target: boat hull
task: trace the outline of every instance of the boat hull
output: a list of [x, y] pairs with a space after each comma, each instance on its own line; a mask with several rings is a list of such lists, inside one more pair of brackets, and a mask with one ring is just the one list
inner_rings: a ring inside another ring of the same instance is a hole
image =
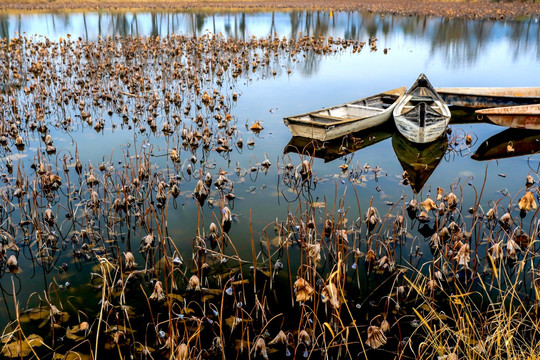
[[410, 120], [403, 116], [396, 116], [394, 119], [396, 127], [401, 134], [408, 140], [415, 143], [427, 143], [435, 141], [441, 137], [444, 134], [449, 121], [450, 117], [441, 116], [435, 119], [432, 125], [421, 127], [415, 122]]
[[540, 104], [540, 87], [534, 88], [440, 88], [436, 89], [440, 96], [447, 104], [458, 107], [472, 108], [477, 109], [530, 104]]
[[540, 130], [540, 104], [535, 105], [515, 106], [481, 110], [477, 111], [478, 116], [481, 117], [485, 116], [492, 122], [497, 125], [513, 128], [533, 130]]
[[522, 129], [536, 130], [540, 130], [540, 115], [535, 116], [531, 115], [497, 115], [486, 115], [489, 120], [495, 124], [502, 126], [513, 128]]

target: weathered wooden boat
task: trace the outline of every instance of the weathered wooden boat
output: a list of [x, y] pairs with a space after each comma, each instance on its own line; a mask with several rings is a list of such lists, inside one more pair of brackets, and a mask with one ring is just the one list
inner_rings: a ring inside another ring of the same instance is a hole
[[540, 104], [531, 104], [533, 105], [512, 106], [477, 110], [476, 112], [480, 118], [484, 116], [486, 117], [495, 124], [512, 128], [534, 130], [540, 130]]
[[450, 120], [451, 114], [448, 107], [434, 89], [427, 78], [424, 74], [420, 74], [417, 80], [396, 106], [393, 111], [394, 121], [399, 132], [408, 140], [415, 143], [426, 143], [434, 141], [440, 137], [445, 131]]
[[334, 160], [392, 137], [395, 132], [395, 128], [386, 124], [347, 135], [339, 139], [335, 139], [330, 141], [321, 141], [303, 137], [292, 137], [288, 144], [284, 148], [284, 153], [297, 153], [323, 159], [327, 162]]
[[356, 132], [377, 126], [382, 124], [390, 119], [393, 110], [401, 96], [407, 91], [405, 87], [395, 89], [348, 103], [327, 108], [304, 114], [284, 118], [284, 122], [289, 128], [293, 136], [308, 138], [323, 141], [335, 139], [350, 133]]
[[531, 104], [540, 104], [540, 87], [502, 88], [504, 87], [467, 87], [459, 88], [455, 87], [453, 88], [437, 88], [436, 90], [444, 101], [448, 104], [454, 106], [480, 109], [485, 108]]
[[399, 133], [395, 133], [392, 137], [392, 145], [395, 153], [404, 171], [404, 181], [408, 182], [414, 193], [419, 193], [444, 156], [448, 146], [448, 140], [446, 136], [439, 137], [436, 141], [426, 144], [421, 144], [413, 143], [409, 141]]
[[471, 157], [472, 159], [480, 161], [495, 160], [519, 156], [527, 156], [540, 152], [540, 131], [535, 130], [511, 129], [507, 129], [494, 135], [483, 142]]

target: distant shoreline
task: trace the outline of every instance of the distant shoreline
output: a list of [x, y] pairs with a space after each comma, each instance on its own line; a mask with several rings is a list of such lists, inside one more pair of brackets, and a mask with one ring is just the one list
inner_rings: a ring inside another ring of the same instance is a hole
[[0, 12], [48, 11], [203, 11], [278, 11], [301, 10], [340, 11], [367, 11], [384, 14], [432, 16], [448, 18], [504, 20], [530, 16], [540, 15], [540, 2], [497, 2], [485, 0], [457, 0], [451, 1], [435, 0], [338, 0], [329, 2], [328, 0], [245, 0], [221, 1], [209, 0], [44, 0], [5, 0], [0, 3]]

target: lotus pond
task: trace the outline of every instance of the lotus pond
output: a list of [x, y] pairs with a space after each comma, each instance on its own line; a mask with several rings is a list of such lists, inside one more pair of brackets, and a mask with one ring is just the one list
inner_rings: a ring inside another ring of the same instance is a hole
[[352, 358], [523, 358], [539, 356], [538, 265], [540, 146], [539, 132], [506, 129], [478, 121], [473, 113], [454, 108], [448, 133], [437, 142], [421, 147], [404, 140], [390, 124], [323, 144], [292, 137], [282, 118], [412, 84], [420, 72], [426, 74], [434, 86], [538, 86], [540, 75], [540, 29], [537, 17], [500, 22], [359, 13], [302, 12], [262, 13], [38, 13], [0, 14], [0, 145], [0, 224], [1, 356], [9, 358], [77, 359], [120, 358]]

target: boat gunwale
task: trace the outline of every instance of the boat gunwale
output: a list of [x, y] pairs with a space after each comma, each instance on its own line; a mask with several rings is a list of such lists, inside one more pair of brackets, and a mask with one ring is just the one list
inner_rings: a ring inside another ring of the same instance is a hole
[[[474, 111], [478, 114], [483, 115], [510, 116], [540, 116], [540, 104], [526, 104], [528, 105], [523, 105], [509, 106], [490, 108], [478, 110]], [[531, 108], [538, 108], [537, 112], [519, 112], [519, 110]]]
[[[467, 96], [490, 97], [500, 97], [517, 99], [532, 98], [540, 98], [540, 87], [514, 87], [510, 88], [506, 87], [448, 87], [444, 88], [434, 88], [438, 93], [444, 95]], [[523, 94], [516, 94], [520, 92]]]

